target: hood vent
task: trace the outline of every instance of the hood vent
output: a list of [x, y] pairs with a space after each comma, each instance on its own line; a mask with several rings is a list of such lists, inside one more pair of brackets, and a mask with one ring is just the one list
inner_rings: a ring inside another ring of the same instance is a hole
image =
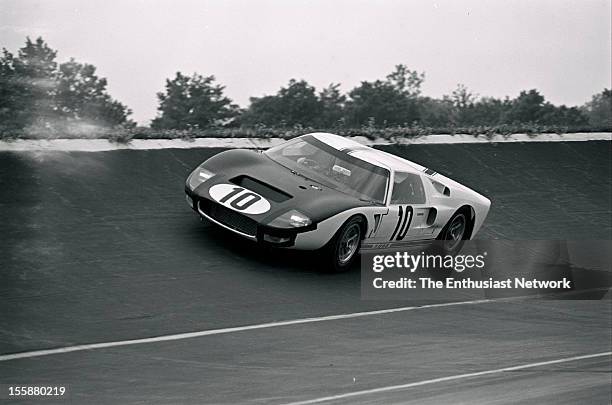
[[248, 189], [274, 202], [281, 203], [288, 200], [292, 198], [292, 196], [277, 188], [253, 178], [245, 175], [241, 175], [234, 178], [230, 179], [230, 182], [237, 185]]

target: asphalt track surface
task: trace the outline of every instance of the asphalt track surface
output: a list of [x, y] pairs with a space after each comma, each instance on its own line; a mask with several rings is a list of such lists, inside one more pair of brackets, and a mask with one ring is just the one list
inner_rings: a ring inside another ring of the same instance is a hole
[[[402, 307], [404, 302], [360, 300], [359, 269], [339, 275], [322, 272], [314, 254], [263, 250], [226, 232], [200, 223], [184, 202], [183, 183], [190, 170], [219, 149], [164, 150], [148, 151], [0, 153], [0, 355], [92, 343], [118, 341], [273, 322]], [[612, 311], [609, 291], [595, 300], [525, 298], [434, 307], [217, 334], [200, 337], [0, 361], [0, 383], [70, 384], [72, 403], [287, 403], [331, 397], [330, 403], [501, 403], [610, 404], [611, 359], [603, 356], [439, 382], [435, 379], [611, 351]], [[479, 237], [502, 239], [612, 239], [611, 142], [569, 142], [561, 143], [390, 146], [381, 148], [422, 163], [481, 192], [493, 201], [492, 210]], [[409, 306], [432, 304], [423, 292], [411, 300]], [[451, 304], [476, 298], [457, 293], [446, 300]], [[378, 392], [370, 390], [419, 382], [430, 383]], [[363, 394], [344, 398], [338, 396], [358, 392]]]

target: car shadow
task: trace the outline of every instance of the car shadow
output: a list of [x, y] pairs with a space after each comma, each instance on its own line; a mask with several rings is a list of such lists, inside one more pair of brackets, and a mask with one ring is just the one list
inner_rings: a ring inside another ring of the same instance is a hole
[[359, 271], [360, 265], [359, 260], [355, 261], [349, 270], [341, 273], [330, 271], [320, 251], [306, 251], [283, 248], [277, 248], [256, 243], [245, 239], [229, 231], [205, 222], [194, 221], [193, 225], [187, 230], [190, 240], [201, 250], [203, 245], [214, 249], [218, 252], [229, 257], [238, 257], [242, 260], [248, 260], [266, 269], [288, 272], [306, 273], [332, 277], [349, 277], [359, 281]]

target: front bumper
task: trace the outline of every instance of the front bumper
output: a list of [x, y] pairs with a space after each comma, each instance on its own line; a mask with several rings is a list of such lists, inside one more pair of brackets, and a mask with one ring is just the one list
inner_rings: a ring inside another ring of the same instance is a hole
[[218, 203], [207, 198], [198, 195], [186, 187], [185, 192], [188, 205], [202, 218], [210, 222], [249, 240], [266, 245], [278, 247], [291, 247], [295, 246], [296, 238], [298, 234], [315, 230], [318, 226], [314, 223], [306, 227], [291, 229], [283, 229], [275, 228], [262, 224], [251, 218], [238, 212], [225, 207]]

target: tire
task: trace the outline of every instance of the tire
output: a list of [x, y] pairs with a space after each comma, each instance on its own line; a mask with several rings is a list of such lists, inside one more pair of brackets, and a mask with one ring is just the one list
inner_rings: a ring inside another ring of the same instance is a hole
[[361, 241], [363, 236], [362, 221], [359, 217], [353, 217], [346, 222], [336, 233], [332, 239], [323, 249], [326, 262], [326, 268], [333, 272], [342, 272], [348, 270], [354, 262], [358, 255]]
[[436, 244], [437, 249], [443, 254], [455, 254], [459, 252], [463, 246], [467, 237], [467, 233], [469, 224], [469, 220], [464, 209], [455, 213], [442, 230], [437, 238], [438, 242]]

